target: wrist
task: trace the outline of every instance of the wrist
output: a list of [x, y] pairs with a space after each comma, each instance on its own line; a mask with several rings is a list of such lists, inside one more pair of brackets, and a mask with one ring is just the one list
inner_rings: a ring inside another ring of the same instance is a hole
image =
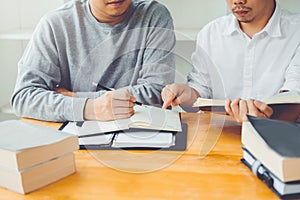
[[94, 120], [96, 119], [94, 109], [94, 100], [92, 99], [88, 99], [86, 102], [84, 109], [84, 119], [87, 120]]
[[196, 101], [198, 97], [200, 97], [199, 93], [193, 88], [191, 88], [191, 99], [194, 103]]

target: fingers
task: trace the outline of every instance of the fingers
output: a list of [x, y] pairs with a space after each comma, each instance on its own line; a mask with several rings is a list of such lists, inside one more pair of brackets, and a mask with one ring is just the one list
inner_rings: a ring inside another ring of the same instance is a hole
[[273, 113], [273, 109], [265, 103], [264, 103], [260, 101], [256, 100], [255, 99], [254, 104], [260, 111], [262, 113], [268, 118], [270, 118], [271, 117]]
[[119, 89], [121, 90], [117, 90], [111, 91], [112, 95], [112, 99], [116, 100], [120, 100], [129, 101], [131, 100], [131, 96], [129, 90], [125, 89]]
[[225, 105], [225, 110], [227, 114], [232, 116], [233, 114], [231, 108], [231, 103], [232, 103], [231, 99], [227, 99]]
[[243, 100], [240, 100], [239, 105], [240, 105], [239, 108], [240, 109], [239, 112], [239, 118], [240, 122], [247, 121], [248, 121], [247, 115], [248, 111], [248, 108], [247, 101]]
[[170, 105], [175, 106], [177, 106], [181, 104], [184, 105], [188, 106], [192, 106], [193, 104], [200, 95], [199, 94], [196, 90], [192, 88], [185, 84], [170, 84], [172, 85], [167, 85], [162, 91], [161, 95], [164, 103], [162, 108], [164, 108], [164, 109], [170, 106]]
[[134, 110], [130, 111], [123, 110], [119, 110], [118, 113], [113, 113], [113, 119], [125, 119], [130, 117], [134, 114]]
[[242, 112], [240, 109], [240, 103], [242, 103], [243, 105], [243, 109], [241, 110], [245, 110], [244, 106], [245, 106], [243, 102], [244, 101], [239, 98], [231, 102], [230, 106], [232, 114], [231, 116], [233, 116], [237, 122], [242, 123], [243, 119], [243, 116], [241, 116], [241, 112]]
[[116, 90], [112, 92], [111, 107], [111, 111], [113, 119], [119, 119], [128, 118], [134, 114], [134, 108], [133, 110], [134, 104], [134, 103], [136, 100], [129, 92], [126, 88], [126, 90], [121, 89], [123, 90]]
[[162, 108], [165, 109], [172, 105], [173, 100], [176, 99], [177, 93], [178, 93], [177, 88], [175, 84], [170, 84], [172, 85], [166, 85], [168, 86], [164, 87], [161, 93], [161, 96], [164, 103], [163, 104]]
[[91, 120], [109, 121], [118, 119], [122, 119], [131, 117], [134, 113], [134, 102], [137, 100], [128, 92], [130, 91], [126, 90], [122, 89], [123, 90], [116, 90], [107, 92], [93, 101], [87, 101], [90, 103], [86, 104], [85, 111], [85, 118]]
[[127, 89], [123, 89], [119, 90], [111, 91], [111, 106], [114, 107], [119, 107], [132, 108], [134, 106], [134, 102], [136, 101], [135, 97], [131, 96], [131, 95]]
[[273, 112], [272, 108], [266, 104], [260, 101], [250, 99], [248, 100], [241, 100], [240, 98], [233, 101], [230, 100], [230, 99], [226, 101], [225, 107], [226, 113], [233, 117], [234, 117], [237, 122], [241, 123], [244, 121], [248, 121], [247, 116], [247, 114], [252, 116], [269, 118], [272, 116]]
[[225, 109], [227, 113], [228, 114], [234, 118], [238, 123], [242, 123], [243, 121], [247, 121], [247, 115], [249, 111], [248, 105], [246, 100], [243, 100], [239, 98], [232, 101], [229, 99], [227, 100], [225, 105]]

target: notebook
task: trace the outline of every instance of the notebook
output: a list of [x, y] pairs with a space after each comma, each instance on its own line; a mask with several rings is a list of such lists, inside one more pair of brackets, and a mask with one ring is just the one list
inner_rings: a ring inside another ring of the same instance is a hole
[[[178, 132], [174, 131], [166, 131], [158, 130], [140, 129], [132, 128], [124, 130], [105, 133], [95, 133], [88, 135], [78, 137], [80, 149], [99, 150], [107, 150], [130, 149], [142, 149], [146, 150], [151, 149], [170, 150], [183, 151], [186, 149], [187, 137], [187, 124], [182, 124], [182, 131]], [[75, 133], [69, 132], [73, 135]]]
[[135, 114], [131, 118], [105, 122], [99, 121], [86, 121], [78, 123], [79, 122], [69, 122], [65, 123], [61, 130], [65, 132], [71, 133], [80, 136], [85, 136], [116, 131], [125, 130], [131, 128], [138, 128], [154, 130], [177, 131], [182, 131], [179, 112], [175, 111], [162, 109], [157, 107], [149, 106], [134, 106]]

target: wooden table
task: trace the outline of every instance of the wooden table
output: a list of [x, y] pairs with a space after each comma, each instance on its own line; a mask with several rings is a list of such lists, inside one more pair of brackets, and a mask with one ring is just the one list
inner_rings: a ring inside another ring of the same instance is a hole
[[[153, 200], [172, 199], [198, 200], [223, 199], [249, 199], [253, 200], [262, 199], [279, 199], [276, 195], [251, 173], [249, 169], [240, 162], [242, 155], [240, 136], [241, 126], [228, 117], [223, 115], [204, 113], [199, 114], [193, 113], [183, 113], [182, 118], [183, 122], [188, 123], [188, 149], [184, 152], [156, 151], [86, 151], [80, 150], [75, 152], [77, 171], [76, 173], [59, 181], [27, 195], [22, 195], [0, 188], [0, 199], [56, 199], [54, 200], [76, 199], [80, 200], [87, 199], [131, 199], [149, 199]], [[60, 125], [55, 123], [33, 121], [33, 122], [56, 128]]]

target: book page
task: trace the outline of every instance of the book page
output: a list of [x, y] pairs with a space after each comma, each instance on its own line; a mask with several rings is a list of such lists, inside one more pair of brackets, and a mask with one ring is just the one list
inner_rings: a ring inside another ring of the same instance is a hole
[[136, 130], [134, 131], [126, 132], [117, 134], [114, 141], [113, 142], [112, 147], [124, 148], [129, 147], [142, 147], [161, 148], [167, 148], [174, 145], [174, 140], [173, 133], [171, 132], [148, 131], [139, 130]]
[[197, 97], [197, 99], [193, 105], [193, 107], [199, 107], [214, 106], [225, 106], [226, 101], [225, 100], [213, 99], [208, 99], [199, 97], [198, 99]]
[[79, 127], [76, 122], [70, 122], [61, 130], [64, 132], [79, 136], [86, 136], [95, 134], [111, 132], [115, 131], [124, 130], [131, 128], [156, 129], [157, 130], [182, 131], [179, 113], [177, 111], [167, 110], [162, 109], [157, 107], [149, 106], [134, 106], [135, 114], [131, 118], [112, 121], [108, 121], [104, 122], [100, 121], [84, 121]]
[[110, 121], [105, 122], [97, 121], [84, 121], [82, 125], [78, 126], [76, 122], [69, 122], [61, 131], [80, 136], [84, 136], [102, 133], [110, 132], [127, 129], [129, 128], [128, 125], [131, 122], [130, 119], [124, 119], [120, 120]]
[[276, 95], [275, 95], [269, 99], [265, 101], [268, 104], [278, 104], [295, 103], [300, 103], [300, 93], [298, 92], [284, 92], [280, 93]]
[[181, 131], [182, 131], [179, 113], [177, 111], [167, 110], [161, 108], [150, 106], [136, 106], [134, 107], [135, 113], [131, 118], [132, 123], [129, 126], [133, 128], [144, 128], [160, 130]]
[[[300, 103], [300, 93], [298, 92], [292, 91], [294, 92], [285, 92], [277, 94], [270, 98], [266, 100], [265, 99], [265, 103], [270, 104], [276, 104], [295, 103]], [[225, 106], [226, 102], [226, 100], [212, 99], [208, 99], [199, 97], [197, 99], [193, 105], [193, 107], [197, 107], [216, 106]]]
[[114, 135], [114, 133], [110, 133], [112, 134], [105, 134], [92, 136], [84, 137], [79, 137], [78, 139], [79, 145], [106, 145], [110, 144]]

